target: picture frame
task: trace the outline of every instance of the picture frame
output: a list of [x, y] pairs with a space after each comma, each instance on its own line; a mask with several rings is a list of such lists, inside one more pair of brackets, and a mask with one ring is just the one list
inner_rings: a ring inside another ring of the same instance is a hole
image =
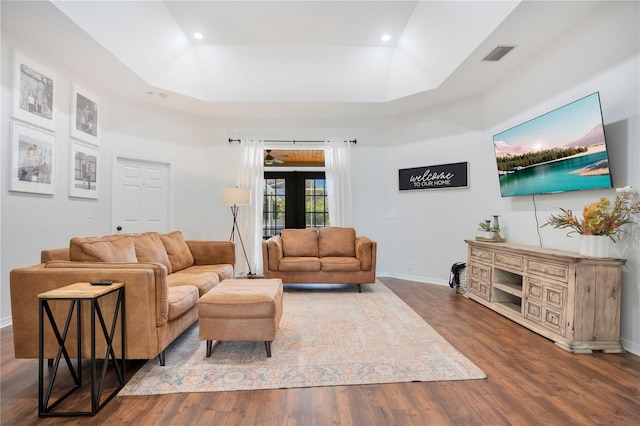
[[460, 188], [468, 188], [468, 169], [469, 167], [468, 162], [460, 162], [456, 163], [452, 163], [404, 169], [399, 169], [398, 175], [399, 179], [399, 191]]
[[11, 126], [11, 166], [10, 191], [25, 192], [43, 194], [55, 194], [55, 163], [56, 139], [55, 135], [12, 121]]
[[99, 162], [99, 152], [96, 148], [74, 141], [70, 141], [69, 176], [69, 196], [74, 197], [94, 199], [98, 199], [99, 189], [99, 178], [98, 174]]
[[55, 72], [51, 69], [23, 54], [18, 49], [13, 49], [12, 90], [12, 117], [51, 131], [55, 131], [57, 111], [57, 77]]
[[101, 134], [100, 121], [99, 121], [101, 113], [100, 108], [100, 101], [99, 97], [76, 83], [72, 83], [71, 88], [71, 92], [70, 135], [72, 137], [90, 143], [97, 146], [99, 145]]

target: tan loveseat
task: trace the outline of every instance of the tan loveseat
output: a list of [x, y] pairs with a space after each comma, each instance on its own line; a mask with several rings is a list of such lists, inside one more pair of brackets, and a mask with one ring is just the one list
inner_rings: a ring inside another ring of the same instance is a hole
[[[160, 235], [154, 232], [133, 235], [120, 235], [71, 239], [69, 248], [42, 250], [40, 265], [12, 270], [10, 274], [10, 285], [15, 358], [38, 358], [38, 294], [74, 283], [106, 280], [125, 283], [126, 359], [150, 359], [159, 355], [164, 366], [164, 349], [198, 319], [197, 305], [199, 297], [225, 279], [234, 278], [235, 250], [233, 242], [224, 241], [186, 241], [180, 231]], [[52, 332], [48, 331], [45, 340], [45, 358], [54, 359], [57, 346]], [[59, 306], [54, 307], [55, 322], [64, 324], [68, 303], [56, 302]], [[75, 355], [75, 332], [69, 332], [70, 355]], [[89, 309], [83, 309], [83, 329], [89, 326]], [[83, 339], [83, 356], [90, 354], [89, 339]], [[107, 298], [103, 312], [108, 312], [115, 302]], [[105, 353], [104, 341], [97, 341], [99, 353]], [[116, 333], [116, 353], [120, 353], [119, 337]]]
[[353, 228], [329, 227], [321, 228], [291, 229], [284, 229], [280, 236], [272, 237], [262, 243], [264, 274], [265, 278], [280, 278], [285, 283], [328, 283], [357, 284], [358, 292], [362, 292], [360, 284], [375, 282], [377, 243], [366, 237], [358, 236]]

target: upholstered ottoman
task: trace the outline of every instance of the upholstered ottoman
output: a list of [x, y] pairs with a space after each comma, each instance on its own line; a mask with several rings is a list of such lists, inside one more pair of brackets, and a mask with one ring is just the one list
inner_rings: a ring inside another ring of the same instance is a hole
[[281, 279], [226, 279], [200, 297], [198, 305], [199, 327], [199, 339], [207, 341], [206, 352], [207, 357], [211, 356], [213, 341], [264, 341], [267, 357], [271, 357], [271, 342], [275, 339], [282, 313], [283, 285]]

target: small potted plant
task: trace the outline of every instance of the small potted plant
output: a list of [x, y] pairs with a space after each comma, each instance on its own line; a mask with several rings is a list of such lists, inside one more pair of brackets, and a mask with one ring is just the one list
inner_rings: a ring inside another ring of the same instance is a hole
[[494, 234], [491, 226], [491, 222], [490, 220], [486, 220], [484, 221], [479, 223], [479, 227], [478, 230], [482, 231], [482, 237], [486, 239], [492, 239], [494, 238]]

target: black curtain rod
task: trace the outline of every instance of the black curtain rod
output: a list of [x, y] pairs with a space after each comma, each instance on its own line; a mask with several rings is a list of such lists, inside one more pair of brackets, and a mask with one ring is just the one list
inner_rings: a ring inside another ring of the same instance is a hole
[[[290, 143], [294, 144], [299, 143], [323, 143], [327, 141], [323, 141], [317, 140], [319, 141], [311, 140], [264, 140], [264, 142], [277, 143]], [[230, 138], [228, 139], [229, 143], [235, 143], [233, 142], [241, 143], [241, 139], [234, 139]], [[344, 141], [345, 142], [353, 143], [354, 145], [357, 144], [357, 140], [355, 138], [354, 140]]]

